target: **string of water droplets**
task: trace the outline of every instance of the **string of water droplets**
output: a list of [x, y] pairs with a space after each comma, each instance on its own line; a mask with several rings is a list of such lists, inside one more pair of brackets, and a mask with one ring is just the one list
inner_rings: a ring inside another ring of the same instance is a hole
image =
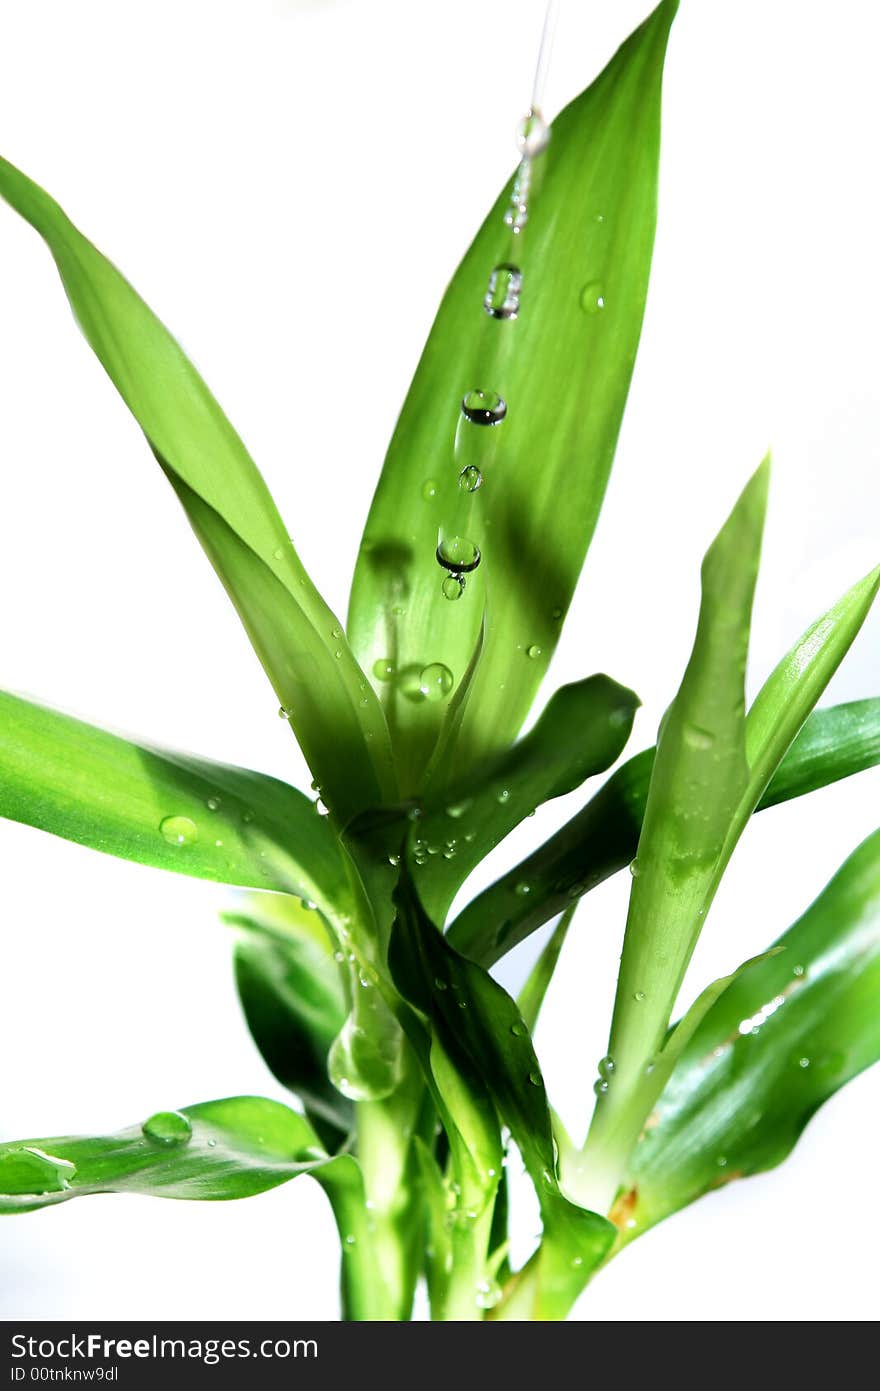
[[[497, 391], [479, 385], [466, 391], [462, 398], [453, 451], [456, 480], [455, 489], [438, 532], [436, 559], [445, 572], [440, 591], [447, 600], [456, 601], [463, 597], [468, 577], [481, 565], [481, 549], [472, 537], [475, 495], [484, 484], [486, 467], [495, 448], [488, 433], [502, 424], [508, 413], [507, 403]], [[506, 257], [491, 269], [482, 303], [484, 313], [499, 325], [514, 322], [519, 315], [524, 276], [518, 262], [518, 244], [528, 221], [534, 162], [544, 153], [551, 133], [541, 114], [540, 108], [558, 12], [558, 0], [550, 0], [546, 11], [529, 109], [517, 127], [516, 141], [521, 157], [503, 219], [512, 239]]]

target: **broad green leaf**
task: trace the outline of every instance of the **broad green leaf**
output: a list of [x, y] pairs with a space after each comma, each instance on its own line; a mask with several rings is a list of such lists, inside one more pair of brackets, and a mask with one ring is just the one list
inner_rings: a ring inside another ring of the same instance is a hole
[[331, 1083], [328, 1074], [328, 1053], [344, 1024], [348, 1010], [338, 964], [334, 959], [329, 935], [320, 917], [289, 896], [254, 895], [231, 913], [224, 914], [224, 920], [236, 930], [235, 965], [236, 984], [248, 1027], [262, 1056], [277, 1079], [300, 1098], [319, 1137], [329, 1150], [336, 1150], [353, 1128], [353, 1107]]
[[[419, 884], [419, 896], [429, 916], [441, 924], [460, 885], [489, 852], [543, 802], [573, 790], [587, 778], [607, 768], [617, 759], [629, 736], [639, 699], [633, 693], [602, 674], [562, 687], [551, 698], [532, 730], [508, 749], [479, 762], [446, 791], [429, 788], [420, 805], [368, 812], [349, 827], [350, 835], [369, 847], [371, 857], [385, 863], [397, 861], [404, 837], [410, 841]], [[529, 884], [520, 884], [520, 896], [528, 895]]]
[[[502, 950], [511, 949], [581, 896], [629, 864], [635, 858], [655, 753], [653, 747], [638, 754], [620, 767], [591, 801], [542, 846], [472, 901], [452, 924], [447, 935], [458, 951], [489, 967], [504, 953], [496, 942], [498, 922], [510, 922]], [[807, 794], [880, 763], [880, 698], [850, 702], [811, 713], [757, 805], [758, 811]], [[525, 881], [533, 886], [528, 896], [516, 895], [516, 886]]]
[[[676, 0], [666, 0], [620, 50], [594, 84], [555, 119], [548, 148], [531, 162], [528, 225], [516, 236], [504, 222], [513, 184], [503, 190], [454, 276], [439, 310], [395, 431], [365, 530], [351, 597], [349, 634], [365, 671], [387, 677], [376, 681], [404, 772], [404, 796], [415, 792], [443, 722], [444, 702], [417, 698], [419, 674], [428, 664], [444, 664], [456, 686], [469, 663], [485, 613], [485, 640], [458, 736], [466, 758], [480, 757], [512, 742], [531, 705], [556, 643], [596, 522], [613, 456], [642, 323], [655, 225], [662, 65]], [[483, 554], [460, 599], [451, 603], [441, 592], [442, 571], [435, 558], [440, 532], [469, 534]], [[517, 318], [500, 321], [482, 308], [492, 268], [513, 261], [523, 275]], [[500, 393], [508, 409], [499, 425], [472, 424], [461, 414], [462, 397], [473, 389]], [[483, 486], [471, 494], [458, 486], [464, 468], [479, 468]]]
[[389, 964], [398, 989], [428, 1020], [459, 1076], [457, 1081], [480, 1095], [485, 1090], [513, 1136], [537, 1192], [544, 1228], [542, 1243], [534, 1258], [534, 1277], [529, 1276], [529, 1305], [533, 1318], [561, 1318], [613, 1242], [613, 1229], [602, 1217], [571, 1205], [559, 1190], [551, 1118], [540, 1068], [527, 1028], [512, 998], [480, 967], [458, 955], [426, 915], [408, 873], [403, 872], [395, 898], [398, 910], [389, 951]]
[[[106, 853], [144, 864], [245, 887], [291, 891], [318, 904], [331, 915], [345, 906], [349, 896], [345, 868], [331, 830], [309, 799], [292, 787], [263, 774], [137, 744], [40, 705], [0, 691], [0, 816], [28, 824]], [[284, 855], [277, 859], [266, 852], [268, 842], [280, 847]]]
[[0, 1145], [0, 1213], [28, 1211], [96, 1193], [133, 1192], [178, 1199], [221, 1200], [251, 1196], [286, 1182], [304, 1172], [318, 1172], [328, 1160], [307, 1120], [280, 1103], [263, 1098], [244, 1096], [199, 1104], [145, 1118], [143, 1123], [109, 1136], [80, 1136], [25, 1140]]
[[686, 1046], [634, 1152], [618, 1207], [632, 1223], [620, 1235], [624, 1242], [703, 1194], [732, 1180], [774, 1167], [786, 1157], [816, 1109], [846, 1082], [880, 1057], [880, 830], [858, 848], [802, 918], [778, 940], [779, 951], [743, 972], [716, 1001]]
[[51, 197], [5, 160], [0, 159], [0, 194], [42, 236], [54, 258], [76, 318], [89, 343], [143, 431], [244, 622], [328, 802], [342, 820], [393, 789], [387, 731], [381, 710], [361, 673], [336, 620], [306, 574], [261, 475], [221, 409], [172, 336], [112, 264], [82, 236]]

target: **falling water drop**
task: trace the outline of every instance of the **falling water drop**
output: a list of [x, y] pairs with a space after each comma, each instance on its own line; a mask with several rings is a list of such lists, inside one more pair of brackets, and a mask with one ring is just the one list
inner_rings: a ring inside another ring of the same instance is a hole
[[517, 147], [526, 158], [534, 158], [545, 150], [550, 140], [550, 129], [537, 108], [531, 108], [518, 124], [516, 135]]
[[485, 312], [496, 319], [511, 320], [517, 317], [519, 310], [522, 285], [522, 274], [519, 268], [510, 263], [501, 263], [494, 268], [490, 274], [487, 291], [483, 303]]
[[431, 663], [422, 669], [419, 679], [419, 691], [426, 700], [433, 702], [438, 702], [445, 699], [451, 691], [453, 684], [453, 676], [448, 667], [441, 663]]
[[600, 313], [606, 305], [604, 285], [599, 281], [590, 281], [583, 287], [580, 297], [580, 307], [586, 314], [594, 315]]
[[198, 831], [196, 825], [189, 817], [176, 815], [166, 817], [160, 822], [159, 829], [162, 836], [168, 843], [181, 846], [193, 844], [198, 838]]
[[461, 406], [462, 414], [472, 423], [483, 426], [493, 426], [499, 424], [506, 416], [507, 404], [497, 392], [475, 388], [466, 393], [462, 400]]
[[185, 1144], [190, 1140], [192, 1133], [191, 1123], [184, 1114], [174, 1111], [156, 1112], [145, 1121], [141, 1126], [144, 1136], [158, 1144], [168, 1146], [175, 1146]]

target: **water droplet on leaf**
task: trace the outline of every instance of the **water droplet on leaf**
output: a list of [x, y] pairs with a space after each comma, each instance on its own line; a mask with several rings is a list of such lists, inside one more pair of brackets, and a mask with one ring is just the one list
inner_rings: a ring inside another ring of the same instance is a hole
[[603, 284], [598, 281], [590, 281], [583, 287], [580, 298], [580, 306], [585, 313], [592, 315], [599, 314], [605, 307], [605, 294]]
[[419, 680], [419, 691], [426, 700], [433, 702], [438, 702], [445, 699], [453, 688], [453, 676], [448, 667], [441, 663], [431, 663], [422, 669]]
[[534, 158], [545, 150], [550, 140], [550, 129], [537, 108], [531, 108], [518, 124], [516, 135], [517, 147], [526, 158]]
[[480, 563], [481, 554], [478, 546], [468, 538], [456, 535], [442, 538], [437, 547], [436, 557], [440, 565], [457, 576], [469, 573], [476, 569]]
[[159, 830], [164, 839], [170, 844], [182, 846], [193, 844], [198, 838], [198, 830], [194, 822], [186, 816], [173, 815], [164, 818], [160, 823]]
[[481, 471], [474, 465], [469, 465], [461, 470], [458, 480], [458, 485], [461, 490], [470, 493], [474, 492], [482, 486], [483, 478]]
[[466, 393], [462, 400], [461, 407], [462, 413], [469, 422], [483, 426], [495, 426], [503, 420], [507, 411], [506, 401], [496, 392], [479, 388], [474, 388]]
[[376, 679], [381, 682], [388, 682], [392, 680], [395, 673], [395, 666], [392, 660], [386, 657], [378, 659], [374, 662], [372, 670]]
[[449, 574], [444, 577], [441, 587], [443, 597], [453, 602], [459, 600], [463, 595], [466, 581], [462, 575]]
[[191, 1123], [184, 1114], [174, 1111], [156, 1112], [142, 1124], [142, 1131], [145, 1137], [158, 1144], [166, 1146], [176, 1146], [185, 1144], [190, 1140], [192, 1133]]

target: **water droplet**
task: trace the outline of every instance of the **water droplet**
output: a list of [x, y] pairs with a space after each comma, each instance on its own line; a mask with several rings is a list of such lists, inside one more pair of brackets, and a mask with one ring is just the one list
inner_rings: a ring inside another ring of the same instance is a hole
[[453, 676], [448, 667], [441, 663], [431, 663], [422, 669], [419, 679], [419, 691], [426, 700], [433, 702], [437, 702], [446, 698], [452, 689], [453, 683]]
[[583, 287], [580, 297], [580, 306], [585, 313], [592, 315], [600, 313], [605, 307], [605, 292], [602, 283], [598, 281], [590, 281]]
[[196, 825], [189, 817], [173, 815], [164, 818], [160, 823], [159, 829], [162, 836], [168, 843], [181, 846], [193, 844], [198, 838], [198, 830]]
[[444, 991], [448, 988], [448, 984], [444, 979], [437, 977], [434, 982], [436, 989], [440, 991]]
[[495, 798], [496, 802], [503, 805], [509, 801], [510, 793], [508, 789], [504, 788], [497, 791]]
[[356, 1237], [350, 1233], [345, 1236], [344, 1240], [346, 1246], [350, 1247], [356, 1245]]
[[444, 577], [441, 587], [443, 597], [451, 601], [456, 601], [460, 599], [464, 592], [466, 582], [463, 575], [449, 574]]
[[472, 805], [472, 799], [467, 798], [459, 802], [451, 804], [446, 807], [446, 814], [453, 819], [458, 819], [465, 815]]
[[218, 810], [221, 804], [221, 798], [215, 795], [208, 798], [206, 803], [207, 809], [213, 812]]
[[510, 1032], [516, 1037], [525, 1037], [528, 1033], [527, 1027], [523, 1021], [519, 1020], [511, 1025]]
[[331, 629], [331, 635], [334, 639], [338, 639], [342, 637], [342, 632], [341, 628], [337, 625]]
[[642, 990], [636, 990], [633, 997], [635, 1001], [641, 1003], [646, 1000], [646, 993]]
[[598, 1070], [600, 1077], [608, 1081], [615, 1070], [616, 1066], [614, 1058], [610, 1055], [606, 1055], [599, 1061]]
[[461, 490], [466, 492], [473, 493], [482, 486], [483, 478], [481, 471], [474, 465], [469, 465], [461, 470], [458, 480], [458, 485]]
[[594, 1093], [598, 1096], [604, 1095], [609, 1090], [608, 1081], [601, 1078], [597, 1078], [593, 1085]]
[[284, 556], [284, 552], [283, 548], [279, 547], [274, 550], [273, 554], [275, 559], [281, 561]]
[[485, 312], [496, 319], [509, 320], [515, 319], [518, 315], [522, 285], [522, 274], [518, 267], [510, 263], [501, 263], [492, 270], [483, 304]]
[[336, 950], [333, 955], [335, 961], [339, 964], [344, 963], [345, 959], [345, 953], [341, 950]]
[[519, 881], [515, 887], [515, 892], [518, 896], [523, 897], [527, 895], [531, 892], [531, 885], [525, 881]]
[[530, 159], [535, 157], [545, 150], [550, 140], [550, 129], [537, 108], [531, 108], [518, 124], [516, 135], [517, 146], [523, 155]]
[[580, 1256], [576, 1256], [571, 1259], [571, 1264], [573, 1268], [580, 1268], [583, 1264], [583, 1258]]
[[167, 1146], [173, 1146], [185, 1144], [191, 1139], [192, 1127], [187, 1117], [180, 1112], [172, 1111], [156, 1112], [148, 1118], [141, 1127], [145, 1137], [156, 1143]]
[[507, 411], [506, 401], [495, 391], [474, 388], [466, 393], [462, 400], [461, 409], [466, 419], [475, 424], [483, 426], [495, 426], [503, 420]]
[[634, 858], [630, 863], [629, 868], [630, 873], [633, 878], [638, 877], [641, 871], [637, 859]]
[[393, 867], [397, 867], [400, 862], [400, 858], [399, 854], [392, 853], [388, 855], [388, 863]]
[[284, 705], [280, 705], [278, 709], [278, 717], [283, 720], [290, 720], [291, 713]]
[[493, 1280], [484, 1280], [477, 1285], [475, 1302], [478, 1308], [485, 1310], [493, 1309], [499, 1302], [502, 1296], [501, 1287]]
[[437, 547], [436, 558], [442, 566], [457, 576], [474, 571], [480, 563], [481, 554], [478, 546], [468, 538], [456, 535], [443, 537]]
[[437, 481], [433, 478], [427, 478], [422, 485], [421, 494], [423, 499], [429, 501], [435, 498], [438, 490]]
[[809, 1057], [804, 1056], [799, 1059], [799, 1067], [804, 1070], [810, 1066], [810, 1061]]
[[249, 824], [253, 822], [256, 814], [249, 808], [245, 808], [242, 813], [242, 823]]
[[687, 724], [683, 732], [685, 742], [696, 751], [710, 751], [714, 745], [715, 739], [713, 734], [696, 726]]
[[526, 655], [529, 659], [534, 660], [538, 658], [542, 655], [542, 648], [536, 644], [532, 644], [526, 648]]
[[76, 1166], [71, 1162], [49, 1154], [33, 1145], [7, 1149], [0, 1157], [0, 1191], [5, 1195], [38, 1195], [65, 1191], [76, 1174]]
[[542, 1079], [540, 1073], [536, 1072], [530, 1072], [528, 1081], [534, 1086], [539, 1087], [542, 1085]]
[[792, 974], [796, 977], [803, 977], [805, 973], [805, 968], [801, 965], [796, 965], [793, 969]]
[[383, 682], [388, 682], [393, 679], [395, 672], [395, 663], [389, 658], [385, 657], [376, 660], [373, 665], [373, 674], [378, 681]]
[[217, 1140], [212, 1138], [207, 1140], [207, 1146], [213, 1148], [217, 1146]]
[[716, 1164], [720, 1167], [726, 1167], [728, 1163], [727, 1157], [723, 1155], [717, 1157]]

